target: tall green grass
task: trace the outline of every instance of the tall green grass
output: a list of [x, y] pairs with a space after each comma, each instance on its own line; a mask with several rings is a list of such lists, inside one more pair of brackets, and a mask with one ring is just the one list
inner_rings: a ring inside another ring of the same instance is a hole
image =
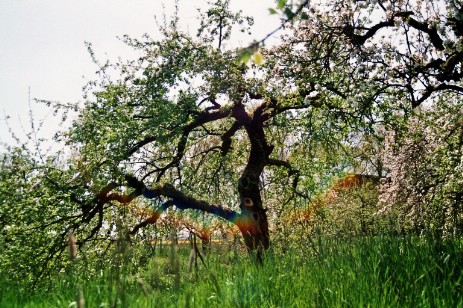
[[68, 272], [54, 278], [48, 290], [39, 290], [34, 292], [18, 294], [12, 284], [2, 285], [0, 293], [0, 307], [76, 307], [76, 285], [80, 284], [87, 307], [289, 307], [463, 307], [463, 248], [461, 240], [440, 240], [416, 238], [378, 237], [361, 238], [325, 238], [317, 242], [316, 246], [304, 250], [288, 249], [284, 254], [278, 250], [269, 251], [262, 266], [255, 263], [244, 253], [229, 252], [217, 247], [205, 259], [204, 265], [199, 259], [197, 267], [191, 267], [188, 247], [158, 252], [144, 267], [137, 266], [125, 255], [111, 268], [101, 269], [91, 276], [84, 272]]

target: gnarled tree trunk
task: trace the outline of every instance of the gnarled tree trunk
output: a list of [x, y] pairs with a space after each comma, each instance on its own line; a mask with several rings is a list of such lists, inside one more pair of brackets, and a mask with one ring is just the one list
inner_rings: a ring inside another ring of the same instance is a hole
[[269, 238], [268, 219], [266, 213], [266, 209], [263, 208], [258, 182], [258, 178], [253, 178], [242, 176], [239, 181], [238, 186], [241, 201], [240, 203], [241, 213], [239, 218], [237, 219], [236, 224], [240, 230], [243, 236], [243, 238], [249, 252], [257, 252], [257, 256], [260, 261], [262, 260], [262, 252], [269, 248]]
[[266, 210], [263, 206], [259, 187], [260, 177], [269, 161], [269, 157], [273, 149], [267, 142], [263, 127], [266, 117], [263, 112], [267, 104], [263, 103], [260, 107], [255, 110], [252, 114], [248, 114], [245, 110], [243, 104], [236, 104], [232, 114], [235, 118], [245, 129], [250, 141], [251, 147], [246, 167], [238, 182], [238, 190], [240, 197], [240, 205], [241, 213], [239, 218], [236, 223], [242, 234], [249, 252], [257, 251], [258, 260], [262, 261], [262, 252], [269, 248], [269, 238], [268, 219], [266, 214]]

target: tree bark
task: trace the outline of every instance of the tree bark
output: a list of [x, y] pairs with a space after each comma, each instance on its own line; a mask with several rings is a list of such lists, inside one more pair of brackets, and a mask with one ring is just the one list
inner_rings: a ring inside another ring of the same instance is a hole
[[268, 220], [266, 210], [263, 206], [260, 189], [260, 177], [269, 161], [269, 157], [273, 149], [267, 142], [263, 127], [263, 124], [267, 118], [263, 113], [267, 103], [262, 103], [252, 114], [248, 114], [245, 110], [242, 104], [235, 105], [232, 114], [239, 124], [243, 125], [249, 138], [251, 146], [247, 164], [242, 175], [238, 181], [238, 190], [240, 198], [240, 205], [241, 213], [236, 223], [242, 234], [245, 243], [249, 252], [256, 252], [258, 261], [262, 262], [262, 255], [265, 250], [269, 248], [269, 237]]
[[262, 253], [269, 248], [269, 238], [268, 219], [266, 213], [266, 209], [263, 208], [258, 182], [258, 179], [253, 179], [242, 175], [238, 183], [238, 190], [240, 195], [241, 203], [240, 202], [241, 214], [235, 223], [238, 227], [243, 237], [246, 246], [249, 252], [256, 252], [258, 260], [262, 263]]

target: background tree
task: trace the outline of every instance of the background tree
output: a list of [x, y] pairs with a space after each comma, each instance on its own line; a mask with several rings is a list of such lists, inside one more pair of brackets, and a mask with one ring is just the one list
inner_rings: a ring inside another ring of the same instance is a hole
[[64, 172], [58, 169], [58, 163], [51, 158], [46, 161], [42, 162], [31, 156], [27, 150], [19, 148], [9, 148], [7, 153], [0, 156], [0, 235], [1, 269], [4, 276], [11, 278], [13, 283], [20, 282], [35, 282], [49, 274], [50, 267], [54, 267], [51, 261], [58, 262], [66, 260], [68, 255], [64, 254], [65, 240], [68, 234], [61, 223], [78, 220], [78, 216], [68, 210], [73, 206], [69, 201], [69, 193], [63, 191], [58, 193], [61, 187], [57, 187], [57, 182], [65, 182], [70, 180]]
[[413, 117], [407, 128], [407, 134], [401, 135], [390, 132], [386, 139], [386, 146], [382, 154], [384, 160], [390, 171], [390, 179], [382, 184], [382, 192], [381, 197], [382, 213], [396, 216], [403, 233], [431, 234], [437, 236], [460, 236], [463, 230], [462, 219], [462, 204], [461, 200], [462, 190], [461, 170], [462, 160], [462, 125], [461, 100], [454, 101], [446, 96], [442, 96], [438, 102], [432, 109], [424, 110]]
[[[282, 11], [300, 9], [291, 20], [296, 33], [288, 35], [286, 54], [291, 55], [290, 50], [298, 49], [298, 57], [288, 58], [284, 68], [290, 68], [291, 84], [303, 84], [313, 76], [317, 76], [319, 83], [320, 104], [328, 105], [334, 112], [352, 113], [352, 108], [357, 108], [358, 113], [366, 115], [367, 120], [352, 141], [371, 139], [370, 135], [376, 135], [379, 147], [368, 141], [361, 146], [372, 154], [364, 157], [365, 151], [359, 156], [372, 162], [367, 169], [376, 166], [377, 175], [389, 175], [391, 182], [384, 181], [382, 199], [383, 205], [391, 216], [398, 215], [402, 231], [429, 232], [436, 234], [459, 234], [461, 210], [459, 199], [458, 176], [449, 170], [458, 170], [459, 160], [451, 153], [458, 152], [458, 131], [460, 126], [458, 118], [463, 90], [462, 81], [463, 73], [462, 34], [463, 7], [459, 1], [416, 2], [404, 1], [348, 1], [312, 2], [285, 2]], [[327, 94], [339, 97], [337, 101], [323, 97]], [[386, 151], [382, 151], [382, 140], [386, 137]], [[343, 106], [338, 102], [349, 102]]]

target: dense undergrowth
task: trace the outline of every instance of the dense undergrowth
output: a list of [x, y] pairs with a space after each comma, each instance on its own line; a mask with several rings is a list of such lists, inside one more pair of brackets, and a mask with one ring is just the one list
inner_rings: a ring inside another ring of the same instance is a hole
[[413, 307], [463, 307], [463, 241], [454, 239], [440, 240], [411, 237], [361, 237], [355, 238], [333, 238], [315, 239], [306, 250], [287, 249], [284, 254], [277, 248], [268, 253], [262, 266], [255, 263], [243, 252], [217, 245], [204, 258], [204, 264], [199, 257], [195, 262], [190, 256], [190, 247], [186, 246], [155, 251], [142, 266], [133, 260], [136, 252], [127, 247], [112, 256], [112, 265], [105, 268], [82, 270], [85, 266], [81, 264], [77, 266], [81, 259], [51, 280], [48, 285], [32, 291], [21, 291], [21, 282], [14, 283], [4, 280], [1, 287], [0, 307], [77, 307], [84, 303], [86, 307], [311, 307]]

